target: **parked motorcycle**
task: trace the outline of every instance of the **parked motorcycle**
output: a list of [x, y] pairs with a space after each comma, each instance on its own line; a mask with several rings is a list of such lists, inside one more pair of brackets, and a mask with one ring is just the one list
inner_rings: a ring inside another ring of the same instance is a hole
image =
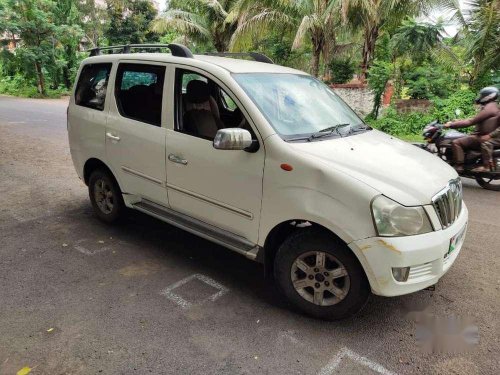
[[[435, 154], [449, 164], [452, 164], [452, 142], [457, 139], [468, 135], [454, 129], [447, 129], [436, 120], [426, 125], [422, 134], [426, 142], [415, 145]], [[465, 156], [464, 171], [458, 174], [462, 177], [471, 178], [476, 180], [479, 185], [485, 189], [497, 191], [500, 191], [500, 148], [495, 148], [493, 154], [493, 160], [494, 170], [489, 172], [472, 172], [472, 169], [483, 164], [480, 151], [468, 150]]]

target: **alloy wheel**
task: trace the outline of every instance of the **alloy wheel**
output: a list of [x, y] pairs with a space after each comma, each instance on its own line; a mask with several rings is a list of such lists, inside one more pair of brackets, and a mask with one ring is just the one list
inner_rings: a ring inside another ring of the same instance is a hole
[[350, 279], [347, 271], [344, 265], [334, 256], [328, 253], [320, 251], [311, 251], [301, 254], [293, 263], [291, 269], [291, 279], [293, 286], [298, 294], [306, 300], [316, 305], [323, 306], [329, 306], [337, 304], [347, 296], [350, 286]]
[[105, 214], [109, 214], [113, 211], [114, 201], [113, 192], [110, 185], [103, 179], [99, 179], [95, 181], [94, 188], [94, 195], [95, 201], [99, 209]]

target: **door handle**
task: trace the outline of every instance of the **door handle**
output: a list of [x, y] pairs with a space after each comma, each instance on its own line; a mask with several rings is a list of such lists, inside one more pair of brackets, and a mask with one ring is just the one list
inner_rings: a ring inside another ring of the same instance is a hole
[[182, 164], [183, 165], [187, 165], [188, 163], [188, 161], [178, 156], [173, 154], [169, 154], [168, 159], [173, 162], [176, 163]]
[[120, 141], [120, 137], [118, 136], [116, 136], [109, 132], [107, 132], [106, 135], [106, 137], [114, 141]]

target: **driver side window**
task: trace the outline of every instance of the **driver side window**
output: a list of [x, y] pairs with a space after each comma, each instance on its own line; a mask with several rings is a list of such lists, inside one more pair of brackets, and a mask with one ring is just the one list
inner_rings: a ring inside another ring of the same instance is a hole
[[175, 95], [176, 119], [175, 130], [187, 134], [212, 141], [219, 129], [240, 127], [247, 129], [248, 125], [243, 114], [228, 94], [212, 80], [196, 72], [183, 69], [176, 69]]

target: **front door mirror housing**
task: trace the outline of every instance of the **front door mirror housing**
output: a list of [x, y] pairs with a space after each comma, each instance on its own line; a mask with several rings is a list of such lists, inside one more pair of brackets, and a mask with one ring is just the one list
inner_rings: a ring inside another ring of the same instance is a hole
[[224, 150], [242, 150], [249, 149], [253, 143], [251, 134], [248, 130], [239, 128], [227, 128], [225, 129], [221, 129], [217, 132], [213, 142], [213, 147], [217, 149]]

